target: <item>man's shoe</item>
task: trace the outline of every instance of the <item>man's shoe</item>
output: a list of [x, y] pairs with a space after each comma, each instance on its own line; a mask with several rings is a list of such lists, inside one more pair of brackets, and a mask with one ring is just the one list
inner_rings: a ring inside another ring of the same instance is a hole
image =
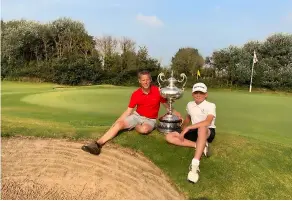
[[95, 141], [89, 144], [85, 145], [84, 144], [81, 148], [82, 150], [90, 153], [95, 155], [99, 155], [101, 151], [102, 146]]
[[191, 164], [189, 169], [190, 169], [189, 173], [188, 174], [188, 178], [187, 176], [188, 181], [193, 182], [191, 183], [196, 183], [198, 181], [199, 177], [199, 171], [200, 173], [199, 165], [197, 165]]
[[205, 147], [203, 152], [205, 157], [210, 157], [211, 156], [210, 145], [211, 144], [206, 143]]

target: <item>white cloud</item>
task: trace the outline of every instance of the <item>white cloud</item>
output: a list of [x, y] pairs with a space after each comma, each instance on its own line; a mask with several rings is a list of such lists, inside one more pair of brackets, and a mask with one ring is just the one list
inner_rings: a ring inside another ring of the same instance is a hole
[[147, 16], [142, 14], [138, 14], [136, 17], [136, 20], [140, 22], [144, 23], [150, 26], [163, 26], [163, 22], [156, 16]]

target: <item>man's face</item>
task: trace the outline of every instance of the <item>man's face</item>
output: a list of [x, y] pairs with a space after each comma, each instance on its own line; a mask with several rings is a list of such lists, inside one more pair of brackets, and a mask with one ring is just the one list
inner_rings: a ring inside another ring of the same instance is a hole
[[139, 82], [142, 88], [147, 89], [150, 87], [151, 81], [151, 77], [150, 76], [146, 74], [147, 75], [141, 75], [139, 79]]
[[207, 97], [207, 93], [204, 93], [200, 91], [196, 91], [192, 93], [192, 95], [196, 103], [198, 104], [204, 101]]

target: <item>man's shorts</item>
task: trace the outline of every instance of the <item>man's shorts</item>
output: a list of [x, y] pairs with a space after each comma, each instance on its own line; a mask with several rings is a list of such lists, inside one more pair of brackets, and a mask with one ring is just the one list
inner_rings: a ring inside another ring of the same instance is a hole
[[[197, 141], [198, 133], [198, 129], [193, 129], [189, 130], [185, 135], [184, 138], [189, 140], [192, 141], [196, 142]], [[210, 131], [210, 135], [208, 139], [207, 138], [208, 143], [210, 143], [214, 140], [216, 132], [215, 133], [215, 128], [209, 128]]]
[[155, 127], [156, 121], [156, 119], [152, 119], [142, 116], [141, 116], [136, 112], [135, 112], [132, 114], [127, 117], [126, 117], [125, 121], [126, 121], [128, 125], [128, 129], [130, 130], [136, 127], [138, 125], [142, 125], [140, 124], [146, 123], [152, 127], [152, 131]]

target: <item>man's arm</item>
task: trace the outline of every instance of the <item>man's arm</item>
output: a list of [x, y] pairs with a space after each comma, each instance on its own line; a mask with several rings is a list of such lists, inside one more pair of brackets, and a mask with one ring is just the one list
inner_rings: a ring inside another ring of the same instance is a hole
[[[174, 115], [178, 116], [181, 120], [182, 118], [182, 117], [180, 113], [174, 109], [172, 111]], [[169, 111], [169, 109], [170, 107], [168, 103], [163, 103], [163, 104], [167, 111]]]
[[128, 107], [117, 120], [116, 120], [114, 124], [118, 122], [119, 121], [120, 121], [124, 120], [127, 116], [131, 115], [134, 110], [134, 108], [132, 108]]
[[135, 93], [132, 93], [129, 104], [128, 103], [128, 107], [122, 114], [115, 122], [113, 125], [115, 125], [117, 122], [122, 121], [128, 116], [132, 114], [132, 113], [136, 107], [137, 102], [136, 104], [137, 97], [136, 99], [135, 96], [136, 98]]

